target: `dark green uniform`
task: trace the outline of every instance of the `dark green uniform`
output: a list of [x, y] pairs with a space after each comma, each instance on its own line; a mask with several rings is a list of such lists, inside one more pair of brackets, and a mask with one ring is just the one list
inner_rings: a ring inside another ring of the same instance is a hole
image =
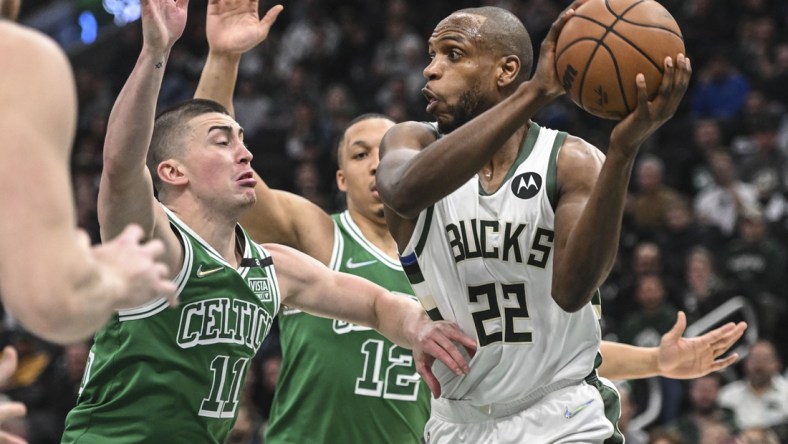
[[190, 443], [224, 443], [237, 415], [240, 394], [248, 366], [269, 330], [280, 303], [279, 289], [274, 268], [266, 251], [253, 243], [239, 226], [236, 234], [243, 244], [244, 258], [240, 268], [234, 269], [211, 247], [168, 210], [171, 224], [184, 246], [184, 264], [175, 280], [178, 290], [179, 306], [170, 310], [164, 298], [137, 309], [121, 311], [96, 336], [89, 357], [77, 405], [68, 415], [62, 443], [149, 443], [153, 444]]
[[[416, 372], [411, 352], [395, 345], [374, 330], [339, 321], [315, 317], [305, 313], [285, 308], [279, 319], [282, 353], [280, 376], [266, 434], [266, 444], [296, 443], [301, 444], [339, 443], [346, 444], [397, 444], [420, 443], [424, 426], [429, 416], [429, 391]], [[333, 216], [336, 226], [330, 268], [363, 277], [405, 297], [411, 297], [413, 293], [400, 265], [364, 238], [347, 211]]]

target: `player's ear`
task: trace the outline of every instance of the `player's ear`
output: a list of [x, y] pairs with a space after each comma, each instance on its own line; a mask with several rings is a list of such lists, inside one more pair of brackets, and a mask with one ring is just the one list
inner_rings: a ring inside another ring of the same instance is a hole
[[338, 189], [343, 192], [347, 192], [347, 187], [346, 178], [342, 169], [338, 169], [336, 172], [336, 181]]
[[521, 67], [520, 58], [514, 55], [510, 55], [501, 58], [499, 63], [497, 83], [498, 87], [503, 88], [514, 82], [520, 71]]
[[175, 159], [168, 159], [158, 164], [157, 172], [161, 181], [168, 184], [177, 186], [180, 185], [184, 185], [189, 182], [187, 177], [186, 177], [183, 165]]

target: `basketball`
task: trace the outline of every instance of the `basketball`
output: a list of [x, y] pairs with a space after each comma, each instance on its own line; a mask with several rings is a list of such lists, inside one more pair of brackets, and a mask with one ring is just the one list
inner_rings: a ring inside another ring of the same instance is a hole
[[596, 116], [607, 119], [620, 120], [636, 108], [637, 102], [637, 91], [635, 78], [638, 73], [644, 74], [650, 101], [656, 95], [662, 78], [665, 57], [670, 56], [675, 62], [677, 54], [685, 52], [682, 34], [674, 18], [664, 7], [654, 0], [590, 0], [576, 9], [575, 15], [568, 20], [558, 38], [556, 48], [556, 68], [558, 77], [571, 98], [579, 107]]

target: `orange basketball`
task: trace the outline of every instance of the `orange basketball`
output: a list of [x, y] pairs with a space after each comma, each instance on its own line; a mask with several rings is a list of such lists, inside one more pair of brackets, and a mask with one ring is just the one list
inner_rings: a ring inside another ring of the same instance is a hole
[[660, 85], [664, 69], [664, 58], [670, 56], [675, 61], [677, 55], [685, 51], [682, 34], [674, 18], [664, 7], [654, 0], [590, 0], [577, 8], [574, 16], [568, 20], [557, 40], [556, 53], [556, 67], [558, 76], [573, 101], [584, 110], [596, 116], [608, 119], [621, 120], [637, 106], [637, 92], [635, 78], [638, 73], [644, 74], [650, 100], [654, 97]]

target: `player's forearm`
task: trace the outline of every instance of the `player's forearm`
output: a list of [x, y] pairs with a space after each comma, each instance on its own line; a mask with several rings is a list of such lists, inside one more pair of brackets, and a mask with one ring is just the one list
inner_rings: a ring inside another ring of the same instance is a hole
[[430, 320], [419, 303], [403, 295], [397, 295], [387, 292], [379, 297], [375, 306], [375, 316], [377, 323], [373, 327], [393, 342], [400, 346], [412, 349], [417, 341], [418, 329], [419, 325]]
[[[476, 174], [509, 139], [540, 109], [551, 100], [538, 92], [536, 88], [528, 88], [527, 82], [513, 94], [492, 108], [478, 116], [468, 123], [432, 142], [406, 163], [387, 174], [378, 176], [380, 190], [386, 204], [400, 215], [411, 217], [451, 193]], [[397, 148], [395, 140], [390, 147]], [[388, 143], [388, 136], [383, 142]]]
[[148, 148], [151, 141], [158, 97], [169, 52], [154, 52], [143, 49], [133, 70], [117, 99], [110, 114], [104, 149], [104, 164], [105, 172], [113, 175], [138, 174], [139, 169], [144, 169]]
[[567, 311], [577, 311], [589, 302], [594, 291], [604, 282], [613, 266], [618, 250], [626, 192], [634, 160], [612, 154], [606, 159], [596, 183], [574, 228], [569, 235], [560, 258], [556, 255], [553, 283], [553, 295], [559, 305]]
[[613, 380], [621, 380], [640, 379], [647, 378], [659, 375], [658, 358], [657, 348], [638, 347], [629, 345], [606, 341], [602, 341], [600, 348], [603, 360], [602, 364], [598, 370], [600, 376]]
[[221, 104], [227, 109], [231, 116], [234, 116], [233, 99], [233, 95], [236, 84], [241, 54], [227, 54], [210, 51], [208, 55], [206, 63], [202, 71], [199, 83], [194, 98], [209, 99], [217, 102]]

